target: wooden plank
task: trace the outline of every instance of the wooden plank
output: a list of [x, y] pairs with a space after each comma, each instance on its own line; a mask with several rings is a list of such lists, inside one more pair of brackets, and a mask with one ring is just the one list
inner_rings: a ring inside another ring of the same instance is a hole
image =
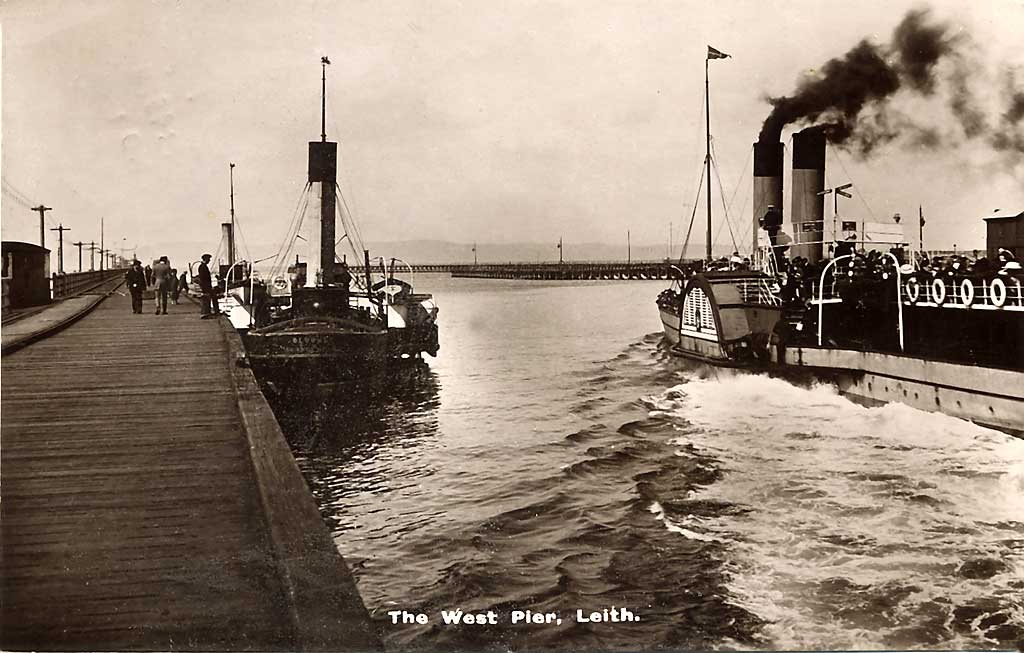
[[200, 321], [194, 304], [171, 305], [169, 316], [132, 315], [128, 298], [114, 294], [87, 316], [54, 336], [3, 357], [2, 420], [0, 546], [4, 575], [0, 582], [0, 645], [5, 649], [118, 650], [156, 649], [281, 650], [298, 646], [273, 547], [268, 536], [228, 370], [226, 345], [216, 320]]

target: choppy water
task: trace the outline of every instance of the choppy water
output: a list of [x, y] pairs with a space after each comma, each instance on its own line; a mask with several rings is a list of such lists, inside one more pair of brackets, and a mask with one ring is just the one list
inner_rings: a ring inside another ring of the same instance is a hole
[[[441, 355], [342, 403], [333, 398], [314, 410], [278, 410], [293, 448], [390, 650], [431, 649], [844, 648], [1017, 648], [1024, 629], [1024, 441], [948, 417], [897, 405], [868, 409], [847, 401], [827, 386], [797, 387], [777, 379], [698, 367], [665, 354], [653, 300], [661, 286], [655, 282], [563, 283], [457, 280], [436, 276], [417, 279], [418, 289], [434, 291], [441, 309]], [[575, 613], [624, 606], [640, 616], [640, 622], [577, 623]], [[444, 626], [441, 610], [495, 611], [497, 625]], [[516, 609], [559, 613], [562, 624], [509, 625], [510, 612]], [[429, 624], [392, 625], [387, 612], [403, 610], [428, 614]]]

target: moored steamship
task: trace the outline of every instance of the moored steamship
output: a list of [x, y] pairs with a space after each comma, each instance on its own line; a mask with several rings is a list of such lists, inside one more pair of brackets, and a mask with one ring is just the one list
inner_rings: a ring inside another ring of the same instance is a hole
[[[336, 180], [337, 143], [327, 141], [323, 112], [321, 140], [308, 143], [308, 181], [285, 243], [274, 260], [273, 268], [262, 277], [255, 269], [247, 282], [225, 290], [227, 308], [233, 324], [242, 335], [247, 360], [262, 381], [271, 381], [279, 389], [302, 390], [313, 384], [358, 380], [364, 374], [386, 370], [390, 360], [438, 354], [437, 308], [430, 294], [416, 293], [409, 282], [398, 278], [394, 259], [389, 269], [382, 260], [373, 266], [367, 249], [360, 252], [362, 260], [350, 268], [345, 257], [338, 258], [335, 247], [341, 242], [358, 240], [351, 227], [338, 237], [336, 215], [340, 215], [343, 228], [347, 224], [338, 204], [343, 203]], [[318, 222], [305, 239], [299, 233], [306, 206]], [[292, 250], [297, 239], [309, 240], [310, 255], [304, 262], [298, 255], [292, 260]], [[329, 60], [323, 57], [323, 88], [322, 113], [325, 109], [326, 70]]]

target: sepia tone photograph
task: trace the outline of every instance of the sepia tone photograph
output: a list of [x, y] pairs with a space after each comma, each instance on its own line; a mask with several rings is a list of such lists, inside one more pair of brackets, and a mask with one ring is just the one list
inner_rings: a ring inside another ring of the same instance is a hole
[[3, 651], [901, 651], [1024, 650], [1024, 75], [1024, 0], [721, 1], [665, 0], [6, 0], [0, 4], [0, 226], [3, 258], [0, 393], [0, 647]]

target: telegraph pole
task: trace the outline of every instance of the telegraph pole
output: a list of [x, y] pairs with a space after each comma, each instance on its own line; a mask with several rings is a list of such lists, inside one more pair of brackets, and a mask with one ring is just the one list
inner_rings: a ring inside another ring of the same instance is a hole
[[59, 243], [58, 248], [58, 273], [63, 274], [63, 232], [72, 230], [69, 228], [64, 228], [61, 222], [58, 228], [51, 228], [50, 230], [58, 232]]
[[631, 264], [631, 249], [630, 236], [630, 232], [631, 231], [627, 230], [627, 264]]
[[80, 241], [81, 242], [70, 243], [78, 248], [78, 272], [82, 272], [82, 247], [86, 244]]
[[100, 251], [101, 255], [100, 262], [100, 271], [102, 272], [104, 269], [104, 258], [105, 254], [104, 245], [104, 218], [101, 217], [101, 232]]
[[90, 241], [90, 269], [91, 271], [95, 269], [95, 254], [97, 249], [95, 241]]
[[45, 248], [45, 224], [44, 215], [46, 211], [52, 210], [52, 208], [40, 204], [40, 205], [31, 209], [31, 210], [39, 212], [40, 218], [40, 246]]

